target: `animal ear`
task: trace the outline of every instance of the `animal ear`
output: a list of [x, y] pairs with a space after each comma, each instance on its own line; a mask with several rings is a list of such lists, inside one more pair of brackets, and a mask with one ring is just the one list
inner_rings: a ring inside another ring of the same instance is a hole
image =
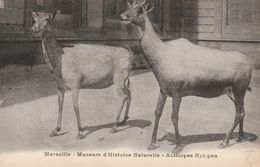
[[50, 15], [49, 16], [50, 19], [54, 19], [57, 14], [60, 14], [60, 10], [58, 10], [54, 12]]
[[149, 4], [151, 3], [147, 4], [146, 4], [144, 8], [146, 13], [147, 13], [151, 12], [154, 8], [154, 4]]
[[32, 16], [34, 20], [38, 20], [37, 19], [39, 16], [40, 15], [36, 12], [32, 11]]
[[136, 0], [128, 0], [127, 3], [128, 7], [132, 6], [132, 5], [136, 4]]
[[143, 5], [146, 3], [146, 0], [141, 0], [137, 3], [142, 6]]

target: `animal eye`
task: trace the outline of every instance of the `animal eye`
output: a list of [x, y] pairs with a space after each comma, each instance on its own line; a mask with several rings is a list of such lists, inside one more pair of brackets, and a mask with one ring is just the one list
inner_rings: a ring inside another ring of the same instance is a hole
[[139, 8], [137, 12], [139, 14], [137, 15], [143, 14], [143, 8]]

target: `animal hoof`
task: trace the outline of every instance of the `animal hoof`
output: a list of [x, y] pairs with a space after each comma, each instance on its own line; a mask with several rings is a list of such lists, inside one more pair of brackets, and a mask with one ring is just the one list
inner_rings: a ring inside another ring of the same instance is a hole
[[243, 137], [239, 136], [236, 138], [236, 142], [242, 142], [244, 140]]
[[126, 120], [124, 120], [120, 122], [116, 125], [118, 126], [122, 126], [126, 125]]
[[221, 143], [219, 146], [220, 149], [227, 148], [228, 146], [228, 144], [226, 143]]
[[53, 130], [49, 136], [50, 137], [54, 137], [59, 135], [59, 130], [55, 129], [56, 130]]
[[116, 133], [117, 132], [117, 128], [115, 127], [114, 126], [111, 130], [111, 133]]
[[126, 121], [123, 121], [117, 124], [119, 125], [116, 126], [125, 126], [126, 125]]
[[116, 125], [118, 126], [122, 126], [126, 125], [126, 123], [129, 118], [130, 117], [125, 117], [127, 118], [123, 118], [125, 119], [123, 120]]
[[125, 117], [123, 121], [121, 122], [125, 122], [131, 117], [126, 116], [128, 117]]
[[184, 148], [180, 146], [176, 146], [173, 150], [172, 152], [176, 154], [179, 154], [183, 149]]
[[75, 138], [78, 140], [80, 140], [84, 138], [86, 136], [81, 132], [79, 132], [78, 136]]
[[152, 143], [146, 148], [149, 150], [154, 150], [160, 146], [153, 143]]

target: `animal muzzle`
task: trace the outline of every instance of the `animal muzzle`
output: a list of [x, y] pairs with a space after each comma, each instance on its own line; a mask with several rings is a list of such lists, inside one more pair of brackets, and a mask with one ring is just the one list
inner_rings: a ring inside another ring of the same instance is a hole
[[124, 13], [120, 15], [120, 19], [123, 20], [127, 20], [127, 18], [126, 13], [125, 15]]
[[31, 30], [33, 33], [39, 33], [40, 31], [41, 30], [36, 27], [32, 27]]
[[36, 27], [32, 27], [31, 30], [33, 32], [34, 32], [38, 29]]
[[122, 23], [126, 24], [130, 24], [131, 22], [127, 17], [127, 15], [123, 13], [123, 14], [120, 15], [120, 19]]

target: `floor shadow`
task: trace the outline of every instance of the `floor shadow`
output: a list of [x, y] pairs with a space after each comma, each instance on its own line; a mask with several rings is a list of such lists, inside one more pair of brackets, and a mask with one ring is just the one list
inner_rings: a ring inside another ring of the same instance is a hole
[[[183, 146], [183, 147], [190, 144], [195, 143], [211, 142], [216, 141], [221, 141], [225, 138], [226, 134], [200, 134], [198, 135], [193, 135], [181, 136], [181, 143]], [[173, 142], [170, 144], [174, 145], [176, 144], [175, 135], [176, 134], [169, 133], [157, 140], [160, 141], [166, 141]], [[249, 141], [251, 142], [256, 140], [257, 138], [258, 137], [254, 134], [250, 133], [245, 133], [244, 136], [243, 140], [241, 142], [245, 141]], [[231, 137], [230, 139], [235, 139], [238, 137], [238, 133], [236, 131]], [[232, 144], [233, 145], [237, 143]]]
[[[135, 127], [140, 128], [142, 129], [147, 127], [151, 125], [151, 121], [144, 120], [138, 119], [134, 120], [130, 120], [128, 121], [123, 125], [119, 127], [118, 128], [117, 132], [115, 133], [121, 132], [119, 131], [123, 131], [127, 129]], [[114, 123], [107, 123], [109, 124], [105, 124], [93, 126], [85, 126], [83, 130], [86, 132], [87, 133], [85, 133], [83, 138], [84, 138], [88, 135], [102, 129], [111, 128], [116, 124]]]

